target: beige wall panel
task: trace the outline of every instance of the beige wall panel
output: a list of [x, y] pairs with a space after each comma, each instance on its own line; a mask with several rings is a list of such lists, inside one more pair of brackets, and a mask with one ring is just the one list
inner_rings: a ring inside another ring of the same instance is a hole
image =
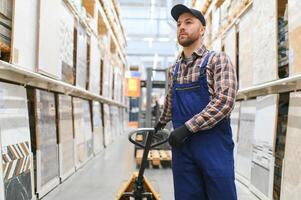
[[[253, 36], [253, 47], [252, 56], [254, 69], [253, 78], [253, 84], [258, 84], [274, 80], [278, 78], [278, 62], [277, 58], [278, 54], [277, 35], [277, 26], [278, 22], [277, 17], [277, 1], [275, 0], [266, 1], [258, 0], [254, 0], [253, 6], [254, 16], [256, 16], [256, 20], [252, 19], [252, 23], [250, 27], [253, 31], [252, 38]], [[246, 48], [244, 45], [242, 48]]]
[[289, 0], [288, 3], [288, 20], [289, 36], [290, 62], [290, 75], [299, 74], [301, 73], [301, 11], [300, 13], [301, 7], [301, 1], [299, 0]]
[[281, 196], [281, 200], [299, 200], [301, 196], [301, 144], [301, 92], [290, 93], [289, 111], [288, 116], [288, 123], [286, 139], [285, 151], [283, 172], [282, 176]]
[[13, 19], [12, 36], [13, 40], [12, 41], [12, 63], [18, 65], [27, 69], [31, 71], [36, 71], [37, 55], [37, 45], [38, 39], [37, 41], [38, 27], [38, 0], [14, 0], [14, 12]]

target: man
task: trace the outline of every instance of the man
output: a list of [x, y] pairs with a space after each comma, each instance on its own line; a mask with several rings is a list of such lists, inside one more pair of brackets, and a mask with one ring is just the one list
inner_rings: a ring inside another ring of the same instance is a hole
[[156, 131], [165, 127], [166, 123], [172, 120], [174, 129], [169, 136], [169, 142], [172, 148], [172, 165], [175, 194], [175, 200], [236, 200], [237, 197], [235, 184], [233, 150], [234, 146], [230, 124], [230, 114], [234, 105], [237, 87], [236, 72], [228, 56], [223, 53], [209, 52], [203, 44], [203, 39], [206, 23], [203, 15], [198, 11], [194, 9], [190, 9], [180, 4], [173, 7], [171, 11], [171, 15], [177, 22], [177, 38], [180, 45], [183, 46], [183, 51], [173, 66], [169, 70], [169, 87], [165, 100], [163, 113], [155, 127]]

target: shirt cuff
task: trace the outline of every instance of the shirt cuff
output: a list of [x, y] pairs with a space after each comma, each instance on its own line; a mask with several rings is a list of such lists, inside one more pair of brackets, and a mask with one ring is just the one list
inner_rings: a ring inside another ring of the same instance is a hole
[[190, 132], [195, 133], [199, 131], [199, 127], [195, 120], [193, 119], [191, 119], [185, 123], [185, 125], [188, 129]]

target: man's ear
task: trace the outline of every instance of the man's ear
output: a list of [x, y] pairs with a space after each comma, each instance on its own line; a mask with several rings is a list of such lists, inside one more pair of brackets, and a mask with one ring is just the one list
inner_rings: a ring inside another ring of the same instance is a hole
[[200, 30], [200, 33], [202, 37], [205, 35], [206, 27], [202, 26]]

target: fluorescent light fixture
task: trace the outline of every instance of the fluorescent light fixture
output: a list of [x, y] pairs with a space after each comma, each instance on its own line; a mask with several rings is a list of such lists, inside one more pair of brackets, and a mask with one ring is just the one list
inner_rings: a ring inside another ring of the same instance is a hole
[[166, 42], [170, 41], [170, 38], [158, 38], [158, 41], [162, 42]]

